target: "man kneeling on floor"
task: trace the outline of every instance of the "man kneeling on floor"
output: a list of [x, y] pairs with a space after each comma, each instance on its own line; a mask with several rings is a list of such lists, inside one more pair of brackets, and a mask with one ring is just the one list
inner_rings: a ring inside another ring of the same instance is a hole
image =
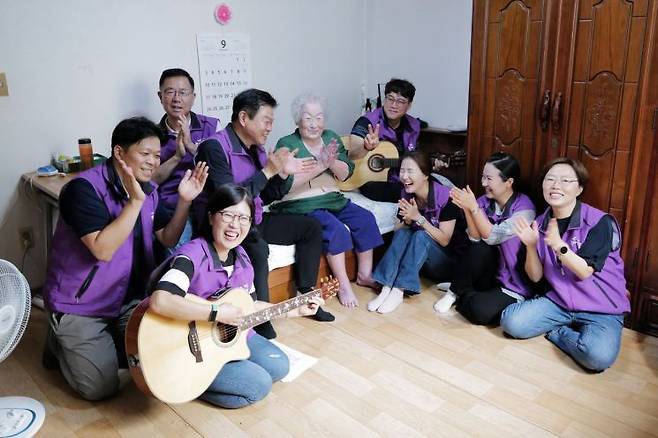
[[117, 125], [112, 134], [112, 156], [107, 162], [82, 173], [63, 188], [60, 197], [60, 214], [49, 259], [44, 293], [49, 325], [43, 364], [48, 369], [59, 368], [69, 385], [82, 397], [88, 400], [99, 400], [115, 394], [120, 388], [119, 368], [127, 368], [123, 337], [126, 324], [133, 308], [144, 298], [146, 281], [154, 267], [153, 246], [155, 237], [165, 246], [172, 246], [178, 241], [186, 221], [192, 200], [202, 191], [207, 175], [206, 163], [200, 163], [192, 170], [187, 170], [178, 187], [179, 199], [172, 217], [159, 203], [156, 186], [150, 179], [160, 163], [160, 148], [165, 137], [160, 128], [148, 119], [138, 117], [124, 120]]

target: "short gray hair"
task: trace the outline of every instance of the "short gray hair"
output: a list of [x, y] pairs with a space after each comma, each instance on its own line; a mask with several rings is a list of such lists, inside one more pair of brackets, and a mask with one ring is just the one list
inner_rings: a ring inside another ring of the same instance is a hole
[[291, 114], [296, 125], [300, 123], [304, 106], [308, 103], [318, 103], [321, 107], [326, 119], [327, 111], [327, 99], [312, 93], [305, 93], [297, 96], [293, 101], [291, 105]]

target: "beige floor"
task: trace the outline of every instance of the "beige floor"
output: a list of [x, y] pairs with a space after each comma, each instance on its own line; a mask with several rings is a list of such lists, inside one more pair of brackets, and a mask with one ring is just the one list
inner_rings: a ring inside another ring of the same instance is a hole
[[269, 397], [254, 406], [236, 411], [221, 410], [199, 402], [170, 406], [144, 396], [131, 384], [112, 400], [92, 404], [75, 398], [57, 373], [43, 370], [39, 362], [45, 321], [42, 311], [35, 310], [26, 334], [14, 354], [0, 365], [0, 395], [26, 395], [41, 401], [49, 414], [39, 436], [139, 437], [168, 436], [179, 438], [190, 436], [225, 437], [257, 436], [270, 437], [333, 436], [362, 438], [372, 436], [408, 437], [421, 436], [553, 436], [576, 437], [608, 436], [615, 437], [658, 436], [658, 339], [624, 329], [622, 352], [616, 364], [602, 375], [587, 374], [541, 337], [523, 342], [504, 338], [500, 330], [471, 326], [455, 313], [440, 317], [432, 312], [432, 304], [439, 293], [429, 286], [421, 296], [406, 300], [397, 312], [385, 316], [367, 312], [364, 304], [373, 296], [367, 289], [357, 289], [362, 306], [356, 310], [342, 309], [336, 300], [328, 305], [338, 318], [335, 323], [318, 323], [306, 318], [276, 322], [280, 342], [321, 359], [316, 365], [292, 383], [277, 383]]

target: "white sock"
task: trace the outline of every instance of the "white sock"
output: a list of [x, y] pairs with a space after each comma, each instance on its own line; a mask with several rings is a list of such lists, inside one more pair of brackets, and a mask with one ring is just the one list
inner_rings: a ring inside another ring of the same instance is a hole
[[404, 294], [402, 290], [398, 288], [392, 288], [385, 301], [377, 309], [378, 313], [389, 313], [395, 310], [402, 303]]
[[440, 290], [445, 291], [449, 290], [451, 285], [451, 282], [444, 282], [436, 284], [436, 288]]
[[391, 290], [391, 286], [383, 286], [382, 290], [381, 291], [377, 297], [370, 301], [367, 305], [367, 309], [370, 311], [376, 311], [378, 308], [385, 300], [388, 296]]
[[443, 297], [436, 301], [433, 307], [436, 312], [440, 313], [444, 313], [448, 312], [457, 299], [457, 296], [449, 288], [445, 293]]

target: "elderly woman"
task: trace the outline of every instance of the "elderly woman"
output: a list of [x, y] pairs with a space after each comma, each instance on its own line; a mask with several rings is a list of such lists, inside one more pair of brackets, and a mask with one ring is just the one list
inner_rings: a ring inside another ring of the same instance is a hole
[[620, 256], [621, 234], [616, 220], [610, 215], [578, 200], [587, 183], [588, 173], [583, 164], [570, 158], [558, 158], [545, 165], [542, 186], [544, 198], [548, 205], [548, 209], [531, 224], [522, 217], [515, 222], [515, 231], [527, 250], [525, 269], [530, 279], [536, 282], [544, 278], [547, 284], [547, 294], [511, 305], [502, 312], [501, 325], [504, 331], [515, 338], [531, 338], [545, 333], [547, 338], [585, 368], [594, 371], [602, 371], [611, 366], [619, 353], [624, 316], [631, 309], [627, 295], [623, 262]]
[[323, 225], [323, 247], [330, 268], [340, 282], [339, 299], [344, 306], [352, 308], [358, 306], [358, 301], [352, 289], [345, 267], [345, 252], [354, 248], [357, 254], [358, 269], [357, 284], [373, 288], [377, 286], [372, 279], [373, 249], [384, 243], [372, 213], [354, 204], [341, 193], [337, 186], [337, 180], [343, 181], [351, 175], [354, 165], [347, 155], [346, 150], [339, 136], [331, 130], [325, 130], [326, 101], [322, 98], [311, 94], [303, 94], [294, 100], [292, 106], [292, 116], [298, 128], [294, 133], [280, 139], [276, 145], [276, 149], [284, 147], [296, 152], [297, 158], [314, 157], [319, 164], [315, 171], [305, 174], [295, 175], [291, 189], [281, 201], [271, 206], [271, 211], [293, 214], [305, 214], [316, 219]]

